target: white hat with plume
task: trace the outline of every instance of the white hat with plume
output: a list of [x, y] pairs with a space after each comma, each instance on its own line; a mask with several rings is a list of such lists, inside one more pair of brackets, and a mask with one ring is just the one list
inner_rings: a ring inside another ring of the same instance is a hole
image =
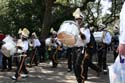
[[84, 17], [81, 11], [80, 12], [80, 8], [78, 8], [73, 12], [73, 16], [75, 17], [75, 19], [81, 18], [82, 20]]

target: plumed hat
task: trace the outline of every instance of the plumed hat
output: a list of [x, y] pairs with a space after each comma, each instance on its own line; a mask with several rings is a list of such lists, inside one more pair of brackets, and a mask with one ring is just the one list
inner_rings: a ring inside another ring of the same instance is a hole
[[18, 34], [21, 34], [22, 33], [22, 29], [20, 28], [18, 32]]
[[85, 18], [84, 17], [81, 11], [80, 12], [80, 8], [77, 8], [73, 13], [73, 15], [75, 18], [76, 19], [80, 18], [81, 19]]
[[113, 28], [109, 27], [104, 29], [104, 30], [108, 31], [113, 37], [114, 35]]
[[27, 36], [28, 38], [30, 33], [29, 30], [27, 28], [24, 28], [22, 31], [22, 36], [27, 38]]
[[50, 33], [55, 34], [57, 33], [52, 27], [50, 30]]
[[35, 32], [33, 32], [32, 35], [33, 36], [36, 38], [38, 38]]

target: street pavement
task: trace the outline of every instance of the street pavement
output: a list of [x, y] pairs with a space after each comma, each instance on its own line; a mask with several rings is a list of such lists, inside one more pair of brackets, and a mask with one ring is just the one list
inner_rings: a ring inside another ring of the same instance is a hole
[[[9, 72], [5, 71], [7, 72], [1, 72], [0, 70], [0, 83], [77, 83], [76, 79], [72, 70], [72, 72], [67, 72], [67, 61], [65, 60], [61, 60], [57, 68], [51, 68], [51, 65], [49, 61], [43, 62], [45, 63], [40, 63], [38, 66], [28, 67], [27, 68], [29, 72], [29, 74], [28, 78], [22, 78], [18, 81], [15, 81], [11, 79], [11, 76], [13, 76], [15, 72], [14, 73], [15, 68], [13, 68], [13, 71]], [[108, 74], [106, 75], [105, 76], [102, 72], [99, 77], [96, 76], [96, 72], [93, 70], [89, 68], [88, 79], [88, 80], [84, 82], [86, 83], [109, 83], [109, 78]], [[111, 55], [111, 54], [107, 56], [108, 57], [112, 56]], [[111, 62], [111, 60], [109, 60], [110, 62]], [[95, 58], [94, 60], [96, 61]], [[110, 65], [111, 63], [109, 63], [109, 64]]]

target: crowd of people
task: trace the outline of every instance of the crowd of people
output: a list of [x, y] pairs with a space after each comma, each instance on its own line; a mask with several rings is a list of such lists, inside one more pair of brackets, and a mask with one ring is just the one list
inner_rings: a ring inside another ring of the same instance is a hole
[[[0, 54], [0, 58], [2, 55], [2, 62], [1, 71], [10, 71], [12, 70], [12, 66], [15, 65], [17, 68], [14, 76], [12, 76], [12, 79], [15, 80], [19, 80], [21, 76], [22, 77], [27, 77], [28, 71], [26, 68], [26, 64], [27, 65], [32, 67], [33, 65], [38, 66], [39, 63], [45, 61], [47, 57], [52, 63], [52, 68], [57, 68], [59, 63], [58, 60], [63, 54], [66, 50], [65, 57], [67, 60], [67, 72], [75, 71], [74, 72], [74, 73], [78, 82], [79, 83], [84, 83], [88, 78], [88, 67], [89, 67], [94, 70], [98, 74], [95, 76], [99, 76], [101, 71], [102, 72], [105, 74], [107, 74], [107, 60], [106, 62], [107, 56], [107, 52], [109, 47], [113, 50], [114, 60], [115, 60], [118, 55], [117, 48], [119, 44], [119, 40], [118, 37], [119, 33], [117, 32], [116, 31], [114, 36], [111, 36], [111, 34], [108, 30], [104, 29], [106, 28], [105, 26], [101, 26], [99, 32], [103, 32], [102, 36], [100, 40], [101, 41], [97, 41], [94, 35], [94, 30], [93, 28], [92, 30], [90, 25], [86, 25], [83, 23], [84, 19], [84, 17], [79, 8], [73, 13], [73, 15], [75, 20], [74, 21], [76, 26], [78, 27], [79, 33], [74, 45], [72, 46], [67, 46], [62, 43], [58, 38], [58, 36], [57, 32], [53, 30], [50, 32], [50, 36], [43, 41], [39, 41], [42, 40], [36, 36], [38, 35], [34, 32], [32, 33], [30, 37], [29, 38], [30, 31], [26, 28], [20, 29], [18, 33], [19, 37], [18, 38], [8, 35], [0, 34], [0, 50], [1, 48]], [[13, 39], [11, 40], [15, 43], [12, 45], [15, 45], [12, 50], [7, 50], [12, 46], [7, 46], [9, 45], [8, 41], [3, 41], [9, 36], [11, 37], [8, 37]], [[92, 57], [95, 57], [95, 53], [97, 55], [98, 59], [97, 64], [93, 64]], [[12, 51], [12, 53], [10, 54], [8, 56], [8, 51], [9, 51], [9, 54]], [[25, 73], [22, 76], [21, 72]]]

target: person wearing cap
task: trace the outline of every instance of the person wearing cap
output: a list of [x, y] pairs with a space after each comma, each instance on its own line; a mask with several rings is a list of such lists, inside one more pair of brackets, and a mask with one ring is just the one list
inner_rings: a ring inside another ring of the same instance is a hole
[[[89, 30], [84, 30], [82, 22], [83, 22], [84, 17], [81, 12], [79, 8], [77, 8], [73, 14], [73, 15], [75, 19], [75, 21], [77, 25], [80, 32], [75, 45], [74, 46], [72, 51], [73, 53], [73, 59], [72, 57], [73, 63], [73, 69], [78, 83], [84, 83], [85, 79], [83, 69], [84, 71], [83, 67], [84, 63], [85, 49], [84, 50], [85, 43], [89, 42], [89, 37], [91, 36], [87, 33], [89, 33]], [[89, 35], [86, 35], [87, 34]]]
[[[21, 32], [21, 40], [20, 38], [17, 42], [17, 46], [16, 44], [17, 48], [17, 54], [18, 56], [16, 57], [20, 57], [19, 64], [17, 66], [16, 72], [14, 76], [12, 76], [12, 79], [15, 80], [19, 80], [21, 76], [22, 77], [27, 77], [28, 72], [25, 65], [25, 60], [27, 56], [28, 45], [28, 41], [27, 40], [29, 36], [29, 32], [30, 33], [28, 29], [26, 28], [24, 28]], [[24, 74], [21, 74], [22, 71]]]
[[33, 32], [31, 38], [33, 50], [33, 53], [31, 57], [30, 65], [32, 65], [33, 61], [37, 67], [38, 64], [38, 58], [41, 58], [40, 51], [41, 51], [40, 48], [41, 44], [35, 32]]
[[97, 52], [98, 60], [98, 65], [100, 69], [100, 73], [102, 70], [104, 74], [107, 74], [107, 61], [106, 63], [107, 57], [107, 49], [108, 47], [111, 43], [112, 37], [110, 33], [107, 29], [108, 28], [105, 29], [106, 26], [103, 24], [102, 25], [100, 28], [102, 28], [99, 30], [103, 32], [101, 43], [100, 41], [98, 44], [98, 54]]
[[99, 73], [100, 69], [97, 65], [93, 64], [92, 59], [93, 56], [96, 52], [96, 43], [95, 39], [93, 35], [93, 33], [90, 29], [90, 26], [88, 24], [84, 26], [85, 28], [90, 30], [90, 40], [84, 48], [85, 48], [85, 53], [86, 51], [85, 55], [83, 69], [84, 69], [83, 74], [84, 72], [83, 76], [84, 74], [84, 80], [87, 80], [88, 78], [88, 69], [89, 67], [95, 71], [96, 71], [96, 75], [99, 76], [100, 75], [100, 71]]
[[51, 50], [50, 57], [52, 61], [52, 68], [56, 68], [58, 64], [58, 54], [60, 46], [61, 46], [61, 42], [56, 38], [57, 36], [57, 35], [56, 31], [52, 31], [54, 32], [50, 32], [52, 33], [51, 40]]
[[93, 50], [92, 46], [90, 46], [91, 41], [90, 37], [91, 39], [91, 33], [89, 28], [91, 28], [87, 25], [84, 26], [83, 23], [84, 17], [81, 12], [79, 8], [73, 13], [73, 15], [75, 18], [76, 24], [78, 24], [78, 27], [80, 31], [79, 36], [76, 43], [74, 48], [72, 49], [74, 50], [73, 53], [74, 51], [73, 56], [73, 67], [78, 83], [84, 83], [85, 79], [86, 81], [88, 77], [88, 67], [90, 67], [96, 71], [97, 73], [99, 72], [99, 68], [95, 65], [93, 64], [91, 58], [93, 54], [92, 53], [92, 48]]
[[76, 78], [78, 83], [84, 83], [85, 79], [84, 74], [84, 70], [83, 72], [84, 69], [83, 64], [84, 66], [84, 61], [86, 52], [85, 48], [86, 44], [90, 41], [90, 33], [89, 29], [85, 28], [83, 28], [83, 23], [84, 17], [82, 13], [78, 7], [73, 14], [74, 18], [75, 16], [75, 21], [78, 26], [78, 28], [80, 32], [75, 45], [74, 45], [73, 49], [72, 53], [73, 51], [73, 67]]

